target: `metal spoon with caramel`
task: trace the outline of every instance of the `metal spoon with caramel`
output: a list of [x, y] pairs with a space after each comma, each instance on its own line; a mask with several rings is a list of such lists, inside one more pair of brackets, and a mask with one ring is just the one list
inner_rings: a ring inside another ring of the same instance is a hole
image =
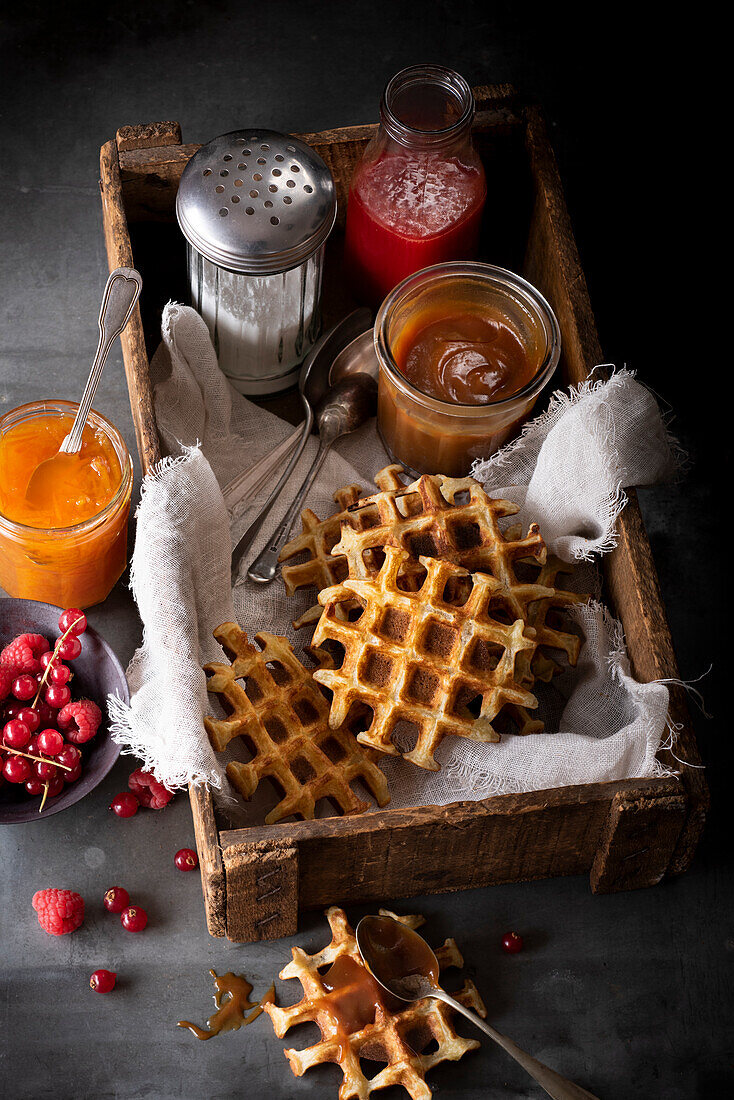
[[360, 921], [356, 930], [357, 945], [367, 967], [380, 986], [400, 1001], [412, 1002], [428, 997], [442, 1001], [467, 1018], [513, 1057], [546, 1092], [557, 1100], [598, 1100], [591, 1093], [569, 1081], [522, 1050], [511, 1040], [494, 1029], [471, 1010], [446, 993], [438, 984], [439, 968], [435, 954], [423, 938], [414, 931], [395, 919], [384, 916], [367, 916]]

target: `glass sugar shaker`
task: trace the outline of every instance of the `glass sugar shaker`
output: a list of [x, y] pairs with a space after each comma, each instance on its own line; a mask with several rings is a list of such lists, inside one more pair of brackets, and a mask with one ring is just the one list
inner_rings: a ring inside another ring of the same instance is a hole
[[319, 334], [321, 285], [325, 243], [335, 223], [337, 203], [333, 178], [324, 160], [299, 139], [267, 129], [247, 129], [221, 135], [200, 148], [184, 168], [176, 201], [177, 220], [186, 239], [191, 302], [208, 326], [221, 368], [236, 389], [249, 396], [279, 393], [297, 383], [299, 366]]

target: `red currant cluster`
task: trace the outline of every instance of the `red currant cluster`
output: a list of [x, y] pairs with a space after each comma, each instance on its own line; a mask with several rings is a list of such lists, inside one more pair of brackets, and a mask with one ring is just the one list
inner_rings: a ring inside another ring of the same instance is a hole
[[82, 651], [80, 636], [87, 628], [87, 617], [78, 608], [63, 611], [58, 622], [61, 635], [52, 648], [45, 637], [31, 633], [20, 634], [0, 651], [0, 783], [22, 784], [30, 796], [42, 796], [40, 811], [48, 798], [58, 797], [67, 785], [77, 781], [82, 773], [82, 754], [77, 746], [91, 740], [97, 732], [103, 714], [93, 701], [85, 699], [73, 701], [70, 684], [73, 674], [68, 662], [74, 661]]

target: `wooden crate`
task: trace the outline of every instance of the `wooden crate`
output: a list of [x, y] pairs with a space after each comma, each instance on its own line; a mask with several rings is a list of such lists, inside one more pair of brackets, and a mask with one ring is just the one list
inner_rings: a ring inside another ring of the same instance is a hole
[[[209, 931], [239, 942], [275, 938], [296, 932], [299, 908], [372, 901], [563, 875], [589, 873], [592, 891], [602, 893], [649, 886], [688, 868], [703, 827], [708, 798], [702, 771], [682, 766], [665, 750], [660, 758], [677, 769], [677, 777], [574, 786], [449, 805], [385, 810], [356, 817], [341, 817], [232, 830], [220, 828], [209, 791], [190, 789]], [[521, 272], [550, 300], [562, 329], [564, 383], [579, 383], [603, 357], [556, 165], [541, 112], [506, 85], [476, 88], [475, 140], [486, 166], [490, 187], [482, 251], [491, 261]], [[199, 146], [183, 143], [177, 122], [123, 127], [101, 150], [101, 187], [108, 266], [135, 265], [143, 274], [142, 316], [138, 309], [121, 339], [142, 468], [148, 472], [160, 458], [149, 375], [149, 357], [159, 340], [160, 309], [168, 298], [186, 299], [183, 240], [175, 224], [174, 203], [181, 171]], [[674, 652], [649, 545], [635, 493], [620, 518], [618, 549], [602, 559], [606, 601], [623, 624], [634, 673], [640, 681], [677, 676]], [[319, 151], [334, 173], [340, 206], [339, 223], [327, 250], [324, 303], [327, 324], [350, 308], [339, 275], [344, 212], [351, 171], [376, 127], [365, 125], [300, 136]], [[675, 756], [694, 765], [701, 764], [681, 690], [671, 689], [671, 717], [681, 726]], [[287, 397], [270, 403], [277, 411], [292, 418], [296, 408]]]

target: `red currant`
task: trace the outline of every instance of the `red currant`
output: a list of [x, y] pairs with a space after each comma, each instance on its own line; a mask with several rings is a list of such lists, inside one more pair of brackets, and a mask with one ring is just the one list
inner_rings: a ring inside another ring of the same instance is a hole
[[36, 777], [32, 777], [25, 781], [25, 788], [28, 794], [32, 796], [38, 796], [42, 794], [44, 789], [44, 783]]
[[13, 719], [6, 724], [3, 729], [3, 741], [7, 746], [18, 749], [23, 749], [28, 743], [31, 736], [31, 732], [27, 726], [19, 719]]
[[121, 922], [123, 927], [130, 932], [140, 932], [146, 927], [148, 919], [147, 914], [141, 907], [132, 905], [125, 908], [121, 915]]
[[64, 663], [52, 666], [48, 678], [52, 684], [59, 685], [65, 685], [70, 679], [72, 674], [70, 669]]
[[89, 983], [91, 989], [96, 992], [101, 993], [106, 993], [110, 992], [114, 989], [116, 980], [116, 973], [105, 969], [98, 969], [91, 975]]
[[37, 706], [40, 724], [45, 728], [54, 726], [57, 719], [57, 712], [47, 702], [41, 701]]
[[120, 913], [128, 907], [130, 900], [128, 892], [122, 887], [117, 886], [110, 888], [104, 893], [103, 904], [106, 910], [112, 913]]
[[31, 734], [35, 733], [38, 729], [40, 724], [40, 717], [38, 711], [32, 708], [28, 707], [21, 709], [18, 713], [18, 718], [29, 730]]
[[502, 940], [502, 949], [509, 954], [515, 954], [519, 952], [523, 949], [523, 938], [517, 933], [513, 931], [505, 934]]
[[84, 613], [78, 608], [73, 608], [63, 611], [59, 619], [59, 628], [62, 633], [69, 631], [71, 635], [79, 635], [84, 633], [87, 628], [87, 619]]
[[52, 662], [54, 655], [52, 650], [49, 650], [42, 654], [39, 660], [43, 669], [47, 668], [50, 663]]
[[49, 761], [34, 761], [33, 768], [38, 778], [44, 782], [52, 780], [58, 775], [58, 769]]
[[115, 796], [109, 807], [118, 817], [127, 818], [133, 816], [137, 811], [139, 807], [138, 799], [130, 792], [124, 792]]
[[189, 848], [183, 848], [176, 853], [174, 860], [176, 867], [181, 871], [186, 872], [194, 870], [198, 865], [198, 857], [195, 851]]
[[71, 635], [58, 644], [57, 654], [64, 660], [73, 660], [79, 657], [82, 650], [82, 644], [78, 637]]
[[75, 782], [81, 777], [82, 772], [82, 768], [81, 764], [78, 764], [69, 771], [64, 771], [62, 776], [64, 783], [69, 784]]
[[21, 675], [16, 678], [12, 685], [12, 690], [13, 694], [18, 700], [25, 701], [32, 699], [36, 693], [38, 685], [34, 676], [27, 673]]
[[55, 755], [56, 762], [71, 768], [81, 767], [81, 754], [78, 748], [72, 744], [65, 743], [61, 751]]
[[4, 711], [4, 719], [7, 721], [17, 718], [23, 708], [20, 702], [13, 702], [6, 705]]
[[96, 992], [101, 993], [106, 993], [110, 992], [114, 989], [116, 980], [116, 973], [105, 969], [98, 969], [91, 975], [89, 983], [91, 989]]
[[28, 761], [22, 757], [11, 755], [4, 760], [2, 771], [3, 776], [8, 782], [18, 784], [25, 783], [31, 776], [31, 769]]
[[51, 729], [45, 729], [38, 734], [37, 741], [40, 752], [51, 757], [58, 758], [59, 753], [63, 750], [65, 742], [62, 736], [58, 731]]
[[58, 796], [63, 790], [65, 785], [62, 777], [58, 776], [53, 778], [47, 782], [48, 790], [47, 798], [52, 798]]
[[71, 701], [71, 691], [68, 685], [52, 685], [45, 691], [45, 699], [49, 706], [57, 710], [61, 709]]

